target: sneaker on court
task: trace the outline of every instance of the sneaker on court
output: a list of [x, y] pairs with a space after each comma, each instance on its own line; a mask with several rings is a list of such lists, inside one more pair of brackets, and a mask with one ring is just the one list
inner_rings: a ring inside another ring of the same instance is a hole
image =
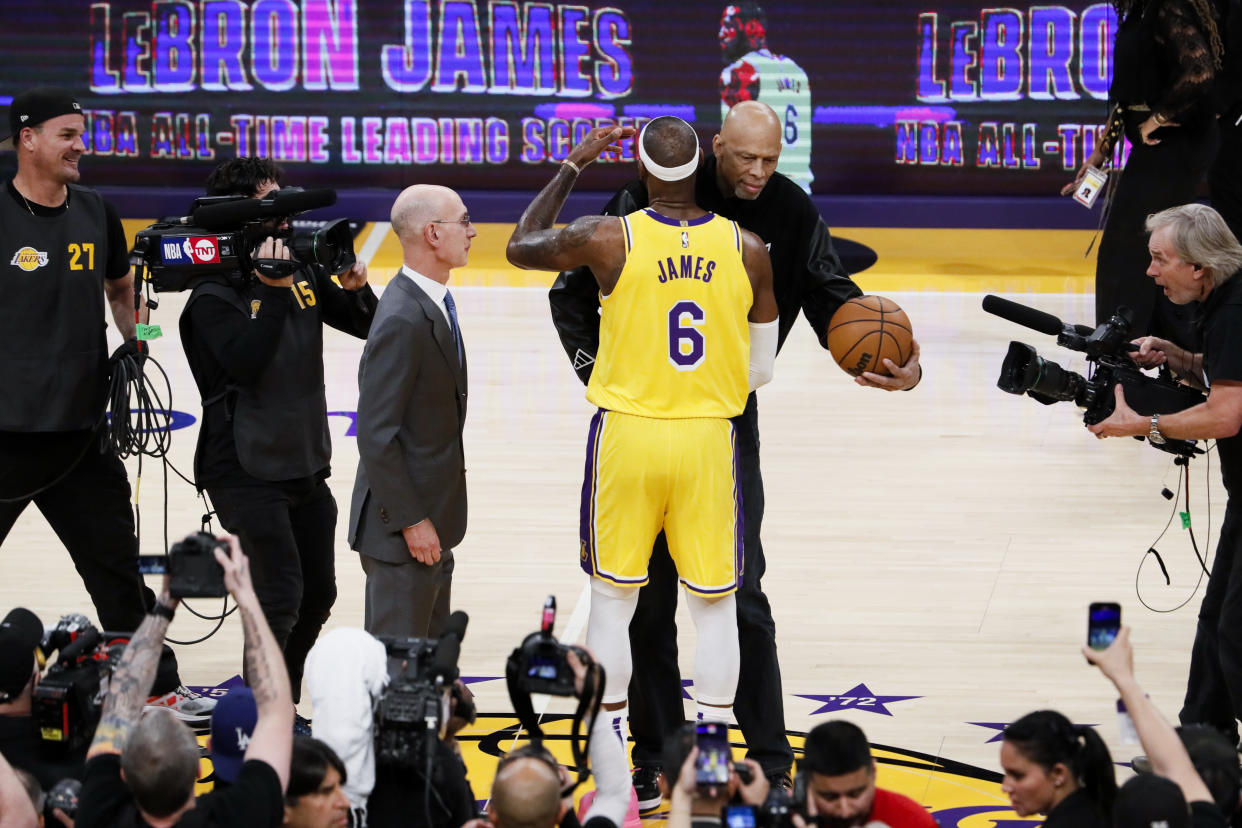
[[210, 722], [211, 715], [218, 701], [200, 695], [190, 690], [184, 685], [180, 685], [175, 690], [160, 696], [153, 696], [148, 699], [146, 706], [167, 708], [181, 721], [192, 727], [207, 726]]
[[662, 799], [659, 783], [659, 779], [662, 773], [662, 767], [658, 765], [639, 765], [633, 771], [632, 780], [640, 812], [649, 811], [659, 807]]
[[294, 736], [299, 735], [308, 737], [312, 736], [312, 724], [311, 720], [295, 712], [293, 727]]

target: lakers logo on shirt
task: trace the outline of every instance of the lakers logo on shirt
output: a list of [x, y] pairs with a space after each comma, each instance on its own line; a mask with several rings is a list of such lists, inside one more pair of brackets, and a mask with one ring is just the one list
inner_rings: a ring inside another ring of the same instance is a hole
[[256, 319], [261, 306], [261, 301], [257, 299], [252, 299], [250, 303], [251, 315], [251, 319]]
[[49, 258], [47, 253], [27, 246], [19, 249], [14, 255], [10, 263], [18, 267], [25, 272], [31, 272], [48, 264]]

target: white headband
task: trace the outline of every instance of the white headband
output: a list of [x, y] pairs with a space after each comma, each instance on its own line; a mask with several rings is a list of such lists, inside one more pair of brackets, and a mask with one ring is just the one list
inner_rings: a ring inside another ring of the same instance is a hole
[[699, 146], [696, 132], [695, 136], [696, 141], [694, 153], [688, 161], [681, 165], [674, 167], [666, 167], [653, 161], [645, 148], [645, 129], [638, 137], [638, 146], [639, 156], [645, 168], [655, 177], [664, 181], [679, 181], [685, 179], [696, 171], [699, 161]]

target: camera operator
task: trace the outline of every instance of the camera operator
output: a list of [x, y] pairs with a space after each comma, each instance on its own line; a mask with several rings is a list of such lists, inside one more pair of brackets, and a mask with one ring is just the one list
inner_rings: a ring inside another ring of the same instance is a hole
[[[411, 814], [428, 823], [422, 828], [457, 828], [477, 814], [477, 806], [454, 735], [473, 718], [472, 696], [459, 681], [453, 686], [443, 742], [436, 733], [416, 732], [408, 728], [394, 734], [395, 742], [410, 748], [396, 765], [384, 759], [376, 709], [381, 710], [395, 688], [410, 692], [415, 684], [426, 692], [433, 686], [426, 662], [413, 658], [408, 661], [393, 659], [384, 643], [359, 628], [335, 628], [315, 644], [307, 660], [306, 686], [315, 710], [314, 735], [339, 756], [348, 772], [342, 775], [343, 787], [351, 806], [371, 828], [409, 825]], [[430, 786], [425, 783], [425, 739], [432, 739], [432, 770]], [[415, 717], [419, 731], [424, 727], [422, 718]], [[412, 643], [426, 643], [419, 639], [406, 639]]]
[[268, 626], [250, 580], [248, 562], [235, 537], [228, 538], [229, 554], [217, 548], [212, 553], [223, 569], [224, 584], [236, 602], [243, 625], [247, 671], [258, 709], [257, 723], [246, 749], [246, 760], [234, 784], [226, 790], [210, 793], [196, 800], [194, 790], [200, 755], [193, 733], [163, 709], [152, 709], [142, 716], [142, 701], [153, 676], [159, 647], [179, 600], [168, 595], [167, 580], [162, 596], [129, 643], [112, 677], [99, 724], [91, 745], [75, 824], [81, 828], [133, 825], [163, 828], [180, 824], [266, 828], [280, 825], [284, 817], [284, 790], [288, 782], [292, 741], [293, 707], [287, 676], [278, 646]]
[[1242, 440], [1236, 436], [1242, 423], [1242, 281], [1234, 277], [1242, 267], [1242, 248], [1216, 210], [1199, 204], [1189, 204], [1158, 212], [1147, 218], [1151, 264], [1147, 272], [1175, 305], [1199, 301], [1203, 351], [1195, 354], [1167, 340], [1151, 337], [1138, 340], [1139, 350], [1131, 356], [1143, 368], [1167, 365], [1186, 382], [1209, 389], [1205, 402], [1175, 413], [1140, 416], [1127, 405], [1120, 384], [1116, 389], [1116, 409], [1112, 415], [1089, 429], [1099, 437], [1146, 436], [1157, 445], [1167, 439], [1216, 440], [1223, 482], [1229, 497], [1209, 584], [1201, 605], [1181, 719], [1182, 723], [1205, 723], [1222, 731], [1235, 745], [1238, 740], [1238, 719], [1242, 717], [1242, 566], [1234, 566], [1242, 550], [1242, 501], [1235, 502], [1234, 491], [1242, 482]]
[[41, 675], [37, 650], [41, 630], [17, 624], [0, 626], [0, 751], [14, 766], [32, 773], [44, 789], [51, 789], [59, 780], [70, 777], [81, 779], [86, 755], [85, 744], [61, 757], [47, 756], [32, 710], [32, 699]]
[[[498, 764], [487, 809], [487, 819], [474, 821], [464, 828], [547, 828], [577, 828], [579, 821], [572, 811], [572, 794], [566, 794], [569, 776], [553, 755], [541, 744], [531, 743], [514, 750], [502, 758]], [[599, 715], [587, 724], [590, 732], [589, 760], [595, 783], [595, 797], [580, 824], [585, 828], [618, 828], [624, 823], [631, 796], [631, 785], [624, 747], [611, 726], [611, 716]], [[573, 674], [576, 697], [581, 699], [586, 687], [588, 673], [595, 673], [595, 686], [599, 687], [602, 680], [601, 669], [592, 657], [589, 667], [572, 649], [566, 657]]]
[[[338, 508], [325, 481], [330, 473], [330, 448], [323, 366], [323, 323], [360, 338], [366, 337], [377, 303], [363, 262], [358, 262], [335, 283], [318, 265], [300, 264], [292, 274], [275, 279], [263, 273], [203, 276], [195, 285], [180, 319], [180, 335], [202, 400], [203, 416], [195, 458], [196, 484], [207, 491], [224, 528], [238, 535], [254, 562], [254, 582], [264, 613], [284, 654], [295, 701], [299, 698], [304, 661], [335, 601], [334, 537]], [[208, 179], [208, 194], [263, 198], [277, 191], [283, 170], [265, 158], [234, 158], [218, 166]], [[271, 234], [256, 251], [259, 259], [288, 262], [292, 256], [281, 237], [289, 230], [288, 219], [275, 219], [266, 226]]]

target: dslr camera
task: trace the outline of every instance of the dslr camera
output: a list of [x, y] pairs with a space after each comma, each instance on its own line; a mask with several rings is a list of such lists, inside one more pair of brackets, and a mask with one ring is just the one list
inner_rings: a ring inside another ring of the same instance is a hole
[[566, 697], [576, 696], [574, 674], [568, 662], [568, 656], [571, 651], [575, 652], [585, 665], [589, 666], [594, 662], [583, 648], [563, 644], [556, 640], [552, 633], [556, 615], [556, 601], [553, 595], [546, 599], [542, 614], [540, 630], [527, 636], [510, 657], [510, 664], [515, 674], [518, 689], [525, 694], [543, 694]]
[[58, 653], [56, 659], [34, 689], [32, 700], [32, 714], [46, 752], [57, 755], [71, 753], [85, 746], [92, 737], [100, 717], [106, 682], [124, 649], [124, 644], [106, 645], [100, 632], [86, 617], [79, 614], [71, 614], [62, 617], [40, 645], [45, 654]]
[[[1130, 342], [1131, 313], [1121, 306], [1110, 319], [1094, 329], [1079, 325], [1065, 325], [1056, 316], [989, 294], [982, 302], [985, 311], [1057, 338], [1057, 345], [1085, 354], [1091, 369], [1086, 377], [1040, 357], [1031, 346], [1015, 341], [1010, 343], [997, 384], [1001, 390], [1017, 395], [1025, 394], [1046, 405], [1061, 401], [1072, 401], [1084, 410], [1083, 421], [1088, 425], [1099, 423], [1111, 415], [1115, 406], [1115, 386], [1123, 386], [1127, 404], [1140, 415], [1164, 414], [1182, 410], [1205, 401], [1202, 393], [1176, 381], [1164, 365], [1157, 376], [1149, 376], [1136, 366], [1128, 355], [1138, 348]], [[1202, 453], [1193, 441], [1169, 439], [1163, 444], [1151, 443], [1157, 448], [1185, 458]]]
[[[335, 205], [337, 194], [332, 188], [306, 190], [287, 186], [260, 200], [243, 196], [207, 196], [196, 199], [187, 216], [165, 218], [138, 232], [130, 261], [156, 292], [180, 291], [192, 288], [202, 276], [250, 279], [255, 269], [272, 278], [284, 278], [303, 264], [319, 266], [335, 276], [345, 272], [356, 262], [351, 224], [347, 219], [277, 230], [273, 224], [310, 210]], [[291, 260], [259, 259], [252, 254], [256, 247], [269, 235], [287, 240]]]
[[[386, 646], [389, 668], [389, 682], [374, 711], [374, 741], [377, 761], [383, 765], [419, 770], [419, 759], [429, 764], [437, 741], [443, 740], [452, 708], [452, 687], [459, 674], [458, 661], [468, 618], [464, 612], [454, 612], [446, 623], [445, 633], [438, 639], [380, 636], [376, 637]], [[469, 720], [474, 711], [461, 709], [460, 704], [456, 713]]]
[[139, 566], [141, 574], [169, 574], [169, 594], [175, 598], [223, 597], [227, 594], [222, 567], [215, 558], [213, 552], [218, 548], [228, 554], [229, 548], [227, 542], [218, 539], [206, 532], [195, 532], [173, 545], [167, 555], [139, 555]]

